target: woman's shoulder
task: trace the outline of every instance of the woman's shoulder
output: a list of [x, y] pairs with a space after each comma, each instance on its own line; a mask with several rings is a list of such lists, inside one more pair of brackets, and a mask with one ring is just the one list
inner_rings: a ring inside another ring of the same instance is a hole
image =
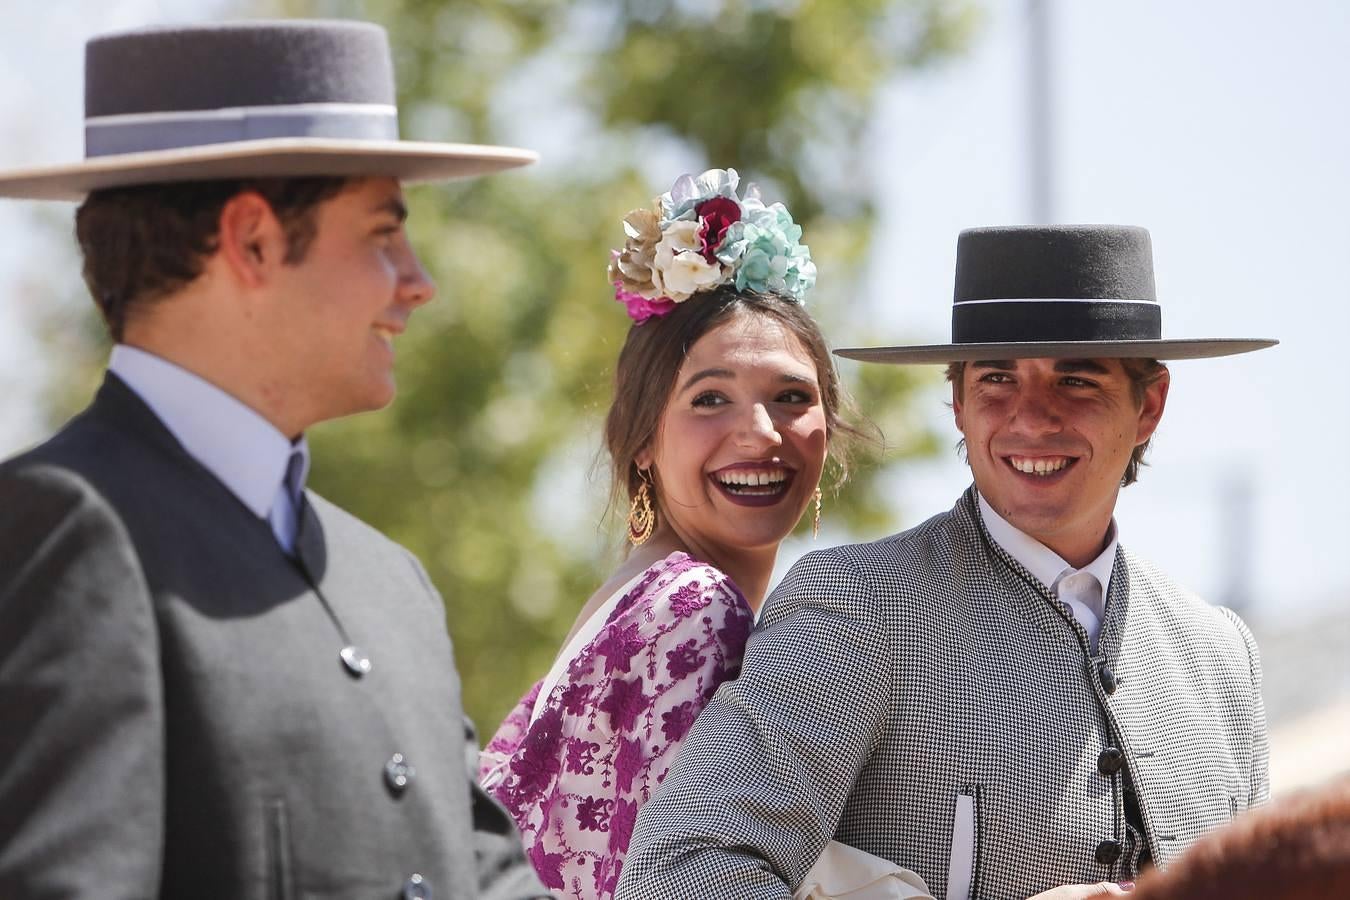
[[714, 599], [720, 599], [729, 606], [749, 612], [748, 604], [727, 575], [715, 566], [696, 559], [683, 550], [677, 550], [649, 566], [619, 601], [610, 620], [632, 614], [635, 610], [670, 607], [677, 615], [693, 601], [702, 606]]

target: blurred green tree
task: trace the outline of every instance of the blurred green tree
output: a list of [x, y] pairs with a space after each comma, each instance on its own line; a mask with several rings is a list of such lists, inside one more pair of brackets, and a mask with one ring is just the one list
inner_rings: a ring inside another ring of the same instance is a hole
[[[438, 299], [418, 312], [398, 348], [399, 397], [391, 409], [314, 428], [314, 488], [416, 552], [445, 598], [469, 714], [489, 733], [522, 690], [549, 666], [579, 607], [620, 553], [622, 515], [601, 519], [608, 499], [607, 461], [596, 458], [613, 368], [628, 322], [604, 278], [609, 248], [622, 245], [621, 216], [667, 188], [678, 173], [732, 166], [794, 212], [822, 274], [810, 304], [826, 329], [866, 311], [854, 302], [868, 253], [875, 187], [863, 147], [880, 89], [896, 73], [951, 56], [965, 47], [978, 17], [967, 0], [389, 0], [255, 0], [239, 4], [246, 13], [365, 18], [387, 26], [395, 50], [404, 135], [416, 139], [515, 144], [544, 149], [545, 163], [532, 170], [410, 192], [413, 241], [440, 288]], [[898, 367], [862, 367], [850, 387], [860, 406], [887, 436], [890, 461], [934, 452], [935, 440], [909, 406], [918, 379]], [[827, 521], [836, 533], [879, 534], [895, 525], [897, 513], [878, 485], [884, 470], [861, 459], [848, 485], [827, 500]], [[88, 394], [89, 368], [59, 390], [61, 408]], [[91, 333], [63, 318], [54, 320], [53, 336]]]

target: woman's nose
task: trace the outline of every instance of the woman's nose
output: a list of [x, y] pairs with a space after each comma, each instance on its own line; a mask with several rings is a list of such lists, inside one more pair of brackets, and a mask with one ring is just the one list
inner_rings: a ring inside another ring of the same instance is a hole
[[740, 432], [740, 439], [743, 444], [757, 447], [781, 445], [782, 439], [772, 418], [764, 404], [755, 402], [751, 407], [748, 417], [743, 420], [743, 426]]

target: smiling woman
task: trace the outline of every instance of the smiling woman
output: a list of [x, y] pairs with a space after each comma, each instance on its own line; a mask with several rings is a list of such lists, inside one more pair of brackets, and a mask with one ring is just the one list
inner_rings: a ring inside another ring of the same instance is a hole
[[722, 682], [736, 675], [755, 612], [763, 600], [779, 546], [813, 502], [819, 512], [821, 475], [828, 455], [835, 455], [840, 478], [848, 472], [842, 450], [859, 432], [842, 412], [847, 403], [825, 340], [800, 300], [816, 275], [799, 230], [781, 204], [765, 207], [751, 188], [740, 198], [735, 171], [714, 170], [698, 178], [684, 177], [650, 209], [634, 211], [624, 220], [629, 241], [610, 269], [617, 297], [634, 321], [617, 363], [614, 398], [604, 432], [613, 467], [612, 494], [627, 501], [632, 550], [618, 570], [588, 599], [551, 671], [527, 693], [482, 755], [481, 778], [515, 817], [543, 883], [568, 897], [612, 897], [639, 809], [665, 777], [688, 728]]

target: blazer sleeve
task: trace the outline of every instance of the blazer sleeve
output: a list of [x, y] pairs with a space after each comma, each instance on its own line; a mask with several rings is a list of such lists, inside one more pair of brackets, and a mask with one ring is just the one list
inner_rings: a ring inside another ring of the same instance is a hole
[[1243, 640], [1248, 659], [1252, 690], [1252, 751], [1250, 763], [1249, 808], [1263, 805], [1270, 800], [1269, 766], [1269, 735], [1263, 697], [1263, 673], [1259, 650], [1254, 636], [1238, 614], [1226, 608], [1220, 610], [1229, 618]]
[[890, 663], [882, 630], [876, 621], [872, 589], [854, 565], [836, 550], [808, 555], [795, 565], [767, 603], [759, 625], [748, 641], [739, 677], [723, 685], [697, 718], [662, 789], [640, 811], [616, 895], [621, 900], [667, 897], [787, 898], [832, 838], [857, 774], [877, 744], [888, 707]]
[[0, 468], [0, 897], [150, 897], [158, 894], [163, 847], [164, 769], [164, 720], [157, 631], [150, 594], [130, 538], [116, 513], [90, 485], [68, 471], [46, 466]]

